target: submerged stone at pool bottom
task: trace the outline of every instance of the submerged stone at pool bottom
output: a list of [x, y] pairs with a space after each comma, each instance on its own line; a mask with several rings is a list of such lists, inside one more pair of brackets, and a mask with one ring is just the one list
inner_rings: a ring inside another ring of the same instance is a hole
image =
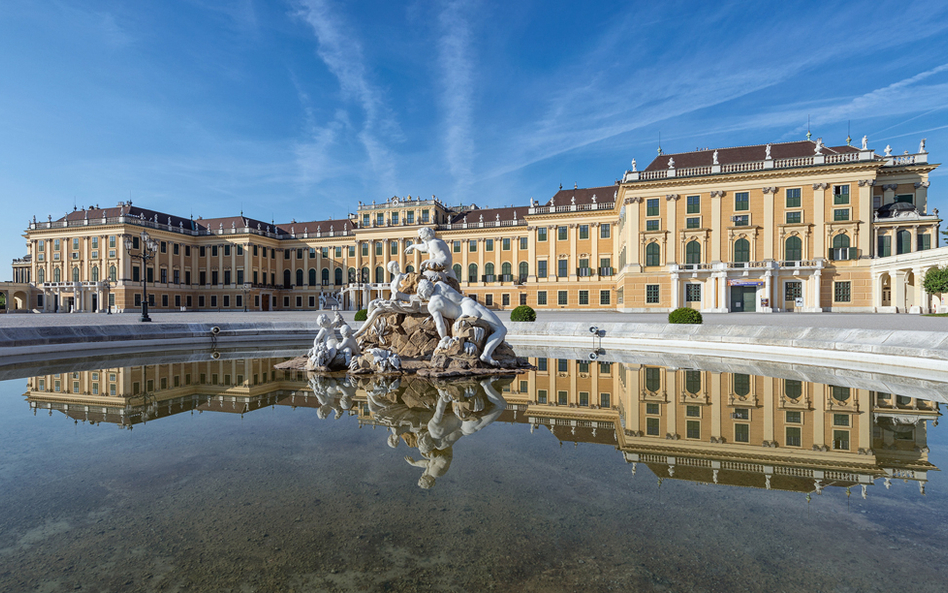
[[[429, 491], [415, 487], [422, 469], [405, 463], [406, 441], [428, 428], [442, 400], [445, 415], [460, 420], [447, 396], [408, 384], [360, 384], [346, 403], [344, 389], [311, 391], [304, 375], [262, 375], [267, 361], [223, 361], [116, 370], [116, 385], [155, 387], [149, 395], [111, 396], [113, 407], [89, 405], [93, 372], [62, 373], [57, 394], [53, 375], [31, 379], [28, 398], [37, 413], [48, 407], [54, 418], [26, 416], [27, 407], [7, 390], [2, 401], [4, 463], [0, 515], [1, 590], [84, 588], [88, 590], [533, 590], [883, 590], [897, 585], [935, 591], [945, 554], [944, 483], [935, 468], [945, 448], [927, 422], [938, 418], [937, 405], [876, 392], [744, 375], [550, 360], [537, 365], [541, 369], [494, 388], [507, 401], [496, 422], [453, 442], [451, 467]], [[450, 395], [480, 413], [491, 411], [469, 397], [470, 389], [456, 388]], [[77, 379], [88, 394], [62, 393]], [[64, 426], [59, 410], [87, 424]], [[388, 448], [393, 429], [402, 430], [396, 450]], [[135, 431], [109, 430], [110, 420]], [[108, 384], [109, 369], [102, 369], [97, 381]]]

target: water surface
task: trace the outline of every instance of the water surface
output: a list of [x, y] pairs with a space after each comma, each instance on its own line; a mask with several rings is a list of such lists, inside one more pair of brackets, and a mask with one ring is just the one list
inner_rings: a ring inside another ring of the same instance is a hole
[[[271, 371], [282, 358], [190, 361], [54, 373], [0, 382], [0, 590], [19, 591], [610, 591], [837, 591], [942, 590], [948, 539], [944, 490], [945, 438], [937, 424], [938, 404], [907, 388], [903, 397], [867, 388], [865, 377], [828, 384], [702, 368], [605, 364], [541, 356], [538, 371], [495, 381], [432, 385], [411, 381], [311, 381], [303, 374]], [[437, 474], [431, 484], [418, 485], [423, 474]]]

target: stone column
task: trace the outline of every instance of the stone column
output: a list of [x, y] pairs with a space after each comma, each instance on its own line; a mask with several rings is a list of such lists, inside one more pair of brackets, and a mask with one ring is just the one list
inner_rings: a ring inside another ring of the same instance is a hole
[[907, 311], [905, 309], [906, 305], [906, 276], [907, 272], [904, 270], [897, 270], [893, 273], [890, 273], [890, 279], [893, 303], [896, 308], [896, 312], [903, 313]]
[[722, 374], [709, 373], [709, 383], [711, 407], [711, 419], [710, 428], [711, 438], [718, 439], [722, 438], [722, 413], [723, 415], [722, 405], [721, 382], [722, 378]]
[[895, 196], [895, 192], [897, 189], [897, 184], [886, 184], [882, 186], [884, 191], [883, 196], [882, 205], [886, 205], [894, 202]]
[[677, 235], [677, 202], [680, 197], [678, 194], [668, 194], [666, 197], [666, 218], [668, 230], [668, 235], [672, 244], [666, 250], [666, 260], [668, 264], [676, 263], [679, 261], [677, 252], [680, 242]]
[[764, 278], [765, 282], [764, 293], [764, 298], [768, 299], [769, 307], [761, 307], [761, 312], [773, 312], [774, 310], [773, 285], [773, 270], [769, 267], [765, 272]]
[[860, 259], [867, 259], [872, 257], [874, 253], [876, 245], [872, 242], [872, 223], [874, 215], [872, 205], [873, 198], [872, 191], [873, 193], [872, 185], [875, 180], [859, 180], [858, 187], [859, 185], [857, 202], [858, 210], [854, 207], [852, 219], [860, 221], [861, 223], [858, 228], [858, 246], [861, 251]]
[[673, 310], [680, 306], [681, 293], [680, 295], [679, 275], [677, 271], [677, 265], [675, 269], [671, 274], [671, 306]]
[[925, 270], [921, 268], [913, 268], [912, 272], [913, 272], [915, 279], [916, 299], [916, 305], [920, 307], [920, 313], [928, 313], [930, 308], [929, 296], [923, 285]]
[[577, 244], [578, 234], [578, 228], [576, 224], [569, 224], [567, 227], [570, 247], [567, 268], [569, 279], [573, 281], [577, 280], [577, 272], [576, 268], [578, 264], [578, 248]]
[[[916, 182], [914, 185], [916, 189], [915, 198], [915, 204], [918, 210], [923, 214], [927, 213], [927, 190], [931, 182], [927, 181]], [[933, 247], [938, 246], [935, 243]]]
[[825, 190], [830, 186], [826, 183], [814, 183], [812, 186], [813, 190], [814, 200], [813, 214], [814, 218], [814, 257], [827, 257], [827, 252], [825, 243], [826, 237], [826, 233]]
[[881, 282], [882, 272], [873, 272], [871, 276], [872, 288], [872, 300], [873, 312], [878, 312], [882, 306], [882, 287]]
[[537, 227], [527, 226], [528, 246], [528, 255], [527, 255], [531, 273], [528, 276], [528, 282], [537, 282], [537, 258], [536, 254], [537, 232]]
[[913, 225], [910, 229], [910, 237], [911, 235], [910, 243], [911, 241], [910, 248], [910, 252], [914, 252], [917, 251], [917, 246], [918, 240], [917, 242], [918, 232], [918, 225]]
[[766, 377], [762, 379], [764, 383], [763, 402], [763, 411], [764, 415], [763, 422], [763, 441], [775, 441], [774, 427], [775, 405], [774, 396], [775, 392], [774, 385], [778, 379], [774, 378]]
[[[632, 266], [632, 271], [636, 272], [640, 270], [641, 266], [641, 240], [640, 242], [642, 197], [631, 197], [625, 199], [626, 215], [626, 220], [624, 232], [627, 249], [626, 260], [626, 265]], [[616, 260], [615, 265], [618, 266], [619, 251], [612, 254]]]
[[774, 217], [774, 212], [775, 208], [774, 203], [777, 193], [777, 187], [763, 187], [764, 219], [762, 224], [757, 222], [758, 226], [763, 226], [764, 230], [763, 260], [770, 260], [775, 259], [774, 254], [775, 246], [774, 237], [774, 233], [777, 223]]
[[821, 301], [821, 270], [819, 268], [813, 272], [812, 278], [813, 286], [813, 312], [822, 312]]
[[725, 226], [722, 222], [721, 216], [722, 212], [722, 199], [725, 194], [725, 191], [710, 191], [711, 201], [711, 221], [710, 228], [712, 229], [711, 250], [709, 254], [709, 262], [713, 263], [722, 261], [721, 252], [721, 243]]
[[[823, 447], [826, 443], [825, 423], [826, 417], [826, 390], [830, 388], [826, 385], [812, 384], [808, 385], [804, 382], [804, 389], [808, 387], [813, 388], [813, 443], [815, 447]], [[866, 415], [870, 415], [867, 411]]]
[[557, 226], [548, 226], [547, 233], [547, 237], [549, 245], [548, 278], [552, 276], [559, 280], [557, 276], [558, 272], [557, 248], [558, 234]]
[[590, 242], [591, 240], [590, 265], [594, 274], [598, 277], [598, 268], [600, 267], [599, 254], [599, 227], [600, 223], [595, 222], [590, 224]]

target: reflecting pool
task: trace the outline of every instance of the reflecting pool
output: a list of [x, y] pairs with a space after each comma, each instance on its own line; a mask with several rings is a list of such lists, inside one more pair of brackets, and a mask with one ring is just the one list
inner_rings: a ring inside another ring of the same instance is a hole
[[124, 367], [87, 361], [64, 368], [38, 366], [0, 384], [0, 591], [678, 591], [941, 591], [948, 552], [944, 436], [937, 426], [948, 386], [892, 376], [834, 372], [831, 368], [772, 366], [763, 371], [738, 362], [641, 356], [635, 361], [590, 360], [562, 352], [530, 351], [537, 370], [513, 376], [439, 382], [420, 379], [320, 377], [272, 369], [288, 357], [244, 358], [238, 353], [151, 356]]

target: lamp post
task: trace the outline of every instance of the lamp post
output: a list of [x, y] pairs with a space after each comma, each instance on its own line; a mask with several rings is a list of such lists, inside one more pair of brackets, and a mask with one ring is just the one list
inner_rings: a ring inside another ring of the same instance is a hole
[[143, 231], [140, 236], [141, 238], [141, 254], [136, 254], [132, 253], [133, 245], [133, 240], [131, 236], [126, 236], [124, 241], [126, 249], [130, 257], [142, 261], [142, 282], [143, 290], [141, 322], [150, 322], [152, 321], [148, 314], [147, 281], [147, 262], [154, 258], [158, 248], [158, 243], [148, 235], [147, 231]]
[[247, 300], [252, 288], [252, 284], [248, 283], [244, 283], [242, 286], [243, 299], [244, 305], [244, 312], [248, 312], [248, 307]]

